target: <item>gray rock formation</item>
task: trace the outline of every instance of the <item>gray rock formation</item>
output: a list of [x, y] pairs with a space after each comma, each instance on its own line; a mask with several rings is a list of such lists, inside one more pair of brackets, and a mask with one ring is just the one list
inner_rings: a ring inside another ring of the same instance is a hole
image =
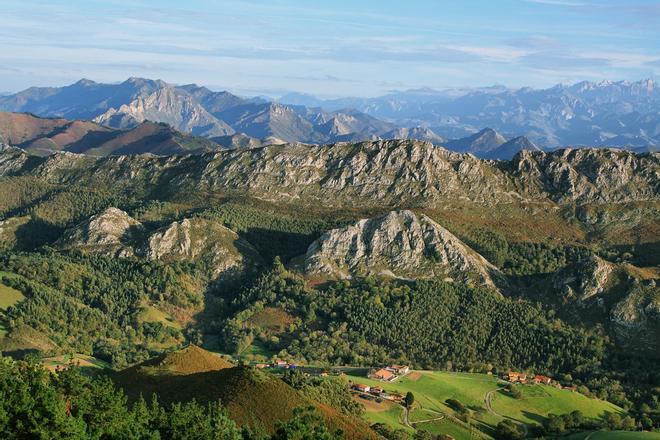
[[568, 267], [556, 274], [553, 278], [553, 285], [559, 291], [568, 299], [574, 299], [583, 302], [604, 292], [608, 279], [614, 268], [612, 264], [598, 257], [593, 256]]
[[74, 228], [69, 230], [58, 240], [57, 245], [65, 249], [76, 248], [91, 254], [115, 257], [126, 257], [135, 255], [134, 245], [144, 231], [143, 225], [131, 217], [125, 212], [119, 209], [111, 207], [83, 222]]
[[202, 265], [211, 277], [225, 279], [234, 278], [254, 269], [262, 262], [258, 253], [248, 242], [242, 239], [234, 232], [212, 220], [198, 218], [186, 219], [176, 222], [154, 232], [149, 235], [142, 224], [120, 209], [110, 208], [67, 231], [56, 244], [63, 249], [78, 249], [86, 253], [114, 257], [127, 257], [136, 255], [153, 260], [172, 261], [195, 261]]
[[247, 270], [251, 270], [260, 260], [258, 253], [248, 242], [238, 237], [236, 233], [214, 221], [200, 218], [192, 218], [172, 223], [168, 226], [157, 231], [150, 235], [143, 251], [147, 258], [155, 260], [187, 260], [198, 261], [205, 265], [214, 278], [221, 276], [225, 278], [243, 273]]
[[361, 220], [353, 225], [328, 231], [310, 246], [305, 256], [305, 269], [307, 273], [320, 273], [335, 277], [346, 278], [356, 275], [377, 274], [398, 277], [427, 278], [439, 276], [467, 279], [473, 276], [483, 284], [494, 286], [494, 278], [499, 277], [499, 270], [480, 255], [461, 242], [458, 238], [425, 215], [416, 215], [413, 211], [405, 210], [392, 212], [376, 218]]

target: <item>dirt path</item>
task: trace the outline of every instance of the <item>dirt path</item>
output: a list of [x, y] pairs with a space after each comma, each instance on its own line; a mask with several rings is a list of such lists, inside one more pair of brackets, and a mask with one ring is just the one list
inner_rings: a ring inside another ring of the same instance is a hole
[[528, 428], [526, 424], [510, 417], [502, 415], [496, 412], [492, 407], [492, 398], [494, 393], [505, 389], [503, 386], [494, 390], [487, 392], [484, 398], [484, 401], [486, 405], [487, 411], [496, 416], [510, 420], [520, 426], [523, 430], [525, 438], [527, 437], [529, 432]]
[[403, 406], [403, 412], [402, 414], [403, 424], [408, 427], [412, 429], [416, 429], [410, 424], [409, 420], [408, 415], [409, 417], [409, 411], [407, 407], [405, 406]]

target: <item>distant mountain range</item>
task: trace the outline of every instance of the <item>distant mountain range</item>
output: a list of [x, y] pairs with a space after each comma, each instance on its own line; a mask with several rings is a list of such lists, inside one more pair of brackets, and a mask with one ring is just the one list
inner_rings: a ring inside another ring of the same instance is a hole
[[524, 135], [536, 144], [549, 148], [572, 145], [599, 146], [628, 146], [639, 147], [656, 146], [660, 144], [660, 87], [651, 79], [635, 82], [581, 82], [570, 86], [562, 85], [540, 90], [525, 88], [515, 90], [499, 87], [472, 89], [454, 89], [442, 91], [423, 89], [398, 92], [375, 98], [346, 98], [330, 100], [321, 100], [309, 95], [289, 94], [282, 97], [279, 101], [289, 104], [319, 106], [329, 111], [342, 108], [354, 108], [366, 114], [404, 126], [423, 126], [447, 137], [464, 137], [484, 127], [491, 127], [509, 136]]
[[93, 121], [113, 128], [133, 128], [146, 121], [167, 123], [177, 130], [199, 136], [212, 137], [229, 136], [239, 132], [258, 139], [273, 138], [286, 142], [323, 143], [341, 141], [367, 140], [398, 128], [395, 124], [384, 122], [363, 113], [353, 110], [331, 112], [299, 106], [289, 106], [260, 99], [241, 98], [228, 92], [214, 92], [206, 88], [195, 85], [176, 86], [157, 80], [131, 78], [119, 84], [102, 84], [87, 80], [82, 80], [68, 86], [59, 88], [31, 88], [13, 95], [0, 97], [0, 110], [12, 112], [29, 112], [39, 116]]
[[[626, 82], [579, 83], [572, 86], [559, 85], [546, 90], [493, 88], [437, 91], [426, 89], [399, 92], [376, 98], [352, 98], [321, 100], [309, 95], [287, 94], [277, 102], [270, 102], [262, 98], [243, 98], [225, 91], [217, 92], [193, 84], [178, 86], [159, 80], [132, 78], [118, 84], [101, 84], [85, 79], [63, 88], [34, 87], [12, 95], [0, 96], [0, 112], [28, 112], [41, 117], [75, 120], [77, 129], [87, 120], [97, 125], [92, 131], [113, 129], [132, 130], [149, 121], [168, 124], [185, 139], [181, 148], [171, 145], [166, 148], [100, 146], [39, 144], [43, 151], [64, 149], [79, 152], [90, 149], [102, 155], [141, 152], [168, 154], [218, 148], [254, 148], [265, 144], [296, 143], [320, 144], [397, 138], [423, 140], [459, 152], [470, 153], [485, 159], [510, 159], [520, 149], [550, 149], [560, 146], [575, 145], [624, 147], [638, 151], [653, 150], [660, 144], [660, 88], [651, 80], [632, 83]], [[213, 143], [206, 143], [189, 135], [212, 139]]]

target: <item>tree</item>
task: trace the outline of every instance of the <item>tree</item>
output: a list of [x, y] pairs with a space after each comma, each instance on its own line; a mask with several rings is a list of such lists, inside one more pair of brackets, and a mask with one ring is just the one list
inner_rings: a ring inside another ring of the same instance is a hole
[[314, 407], [296, 408], [294, 411], [294, 417], [288, 421], [279, 423], [276, 431], [270, 440], [341, 440], [343, 437], [341, 431], [334, 432], [330, 432], [322, 419], [316, 412]]
[[520, 427], [515, 423], [509, 420], [504, 420], [497, 424], [495, 435], [495, 438], [499, 440], [518, 440], [524, 438], [524, 433]]
[[408, 408], [411, 408], [414, 402], [415, 398], [413, 393], [409, 391], [406, 395], [405, 398], [405, 403]]

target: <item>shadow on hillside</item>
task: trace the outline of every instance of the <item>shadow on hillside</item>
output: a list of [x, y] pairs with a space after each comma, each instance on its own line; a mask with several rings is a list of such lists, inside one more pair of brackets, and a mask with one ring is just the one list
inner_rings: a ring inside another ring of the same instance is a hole
[[540, 424], [544, 424], [543, 423], [546, 418], [538, 414], [523, 410], [521, 414], [529, 419], [534, 421]]
[[32, 219], [25, 224], [18, 226], [15, 231], [16, 249], [22, 251], [27, 250], [31, 250], [35, 248], [46, 244], [50, 244], [57, 240], [63, 232], [63, 228], [55, 226], [40, 219]]

